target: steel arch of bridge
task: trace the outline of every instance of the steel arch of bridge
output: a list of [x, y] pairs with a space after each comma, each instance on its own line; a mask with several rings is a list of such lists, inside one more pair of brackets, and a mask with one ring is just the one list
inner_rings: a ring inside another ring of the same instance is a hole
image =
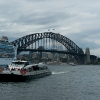
[[59, 42], [66, 47], [67, 51], [68, 53], [69, 51], [69, 54], [73, 53], [76, 55], [72, 55], [77, 59], [75, 60], [78, 60], [83, 57], [80, 56], [84, 55], [84, 54], [83, 50], [76, 45], [73, 41], [66, 37], [58, 33], [48, 32], [44, 32], [42, 33], [36, 33], [28, 35], [25, 36], [15, 40], [16, 41], [11, 42], [11, 44], [12, 44], [18, 48], [19, 49], [25, 49], [30, 45], [35, 42], [41, 39], [48, 38], [50, 38], [58, 42]]

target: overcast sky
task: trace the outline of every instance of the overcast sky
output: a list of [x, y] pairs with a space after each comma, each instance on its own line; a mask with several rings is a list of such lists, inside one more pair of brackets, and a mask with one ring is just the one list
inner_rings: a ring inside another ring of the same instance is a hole
[[[100, 0], [0, 0], [0, 37], [5, 36], [9, 37], [9, 41], [12, 41], [19, 38], [24, 36], [27, 35], [35, 33], [47, 32], [49, 28], [52, 32], [59, 33], [65, 36], [71, 40], [80, 47], [84, 50], [88, 47], [90, 48], [90, 51], [91, 55], [95, 55], [99, 57], [100, 57], [100, 10]], [[54, 31], [51, 29], [55, 29]]]

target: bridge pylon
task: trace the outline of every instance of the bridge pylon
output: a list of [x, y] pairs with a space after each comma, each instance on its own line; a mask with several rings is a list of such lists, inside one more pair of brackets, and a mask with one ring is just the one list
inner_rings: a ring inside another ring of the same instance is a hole
[[85, 59], [85, 64], [91, 63], [90, 62], [90, 52], [89, 48], [86, 48], [85, 53], [86, 54]]

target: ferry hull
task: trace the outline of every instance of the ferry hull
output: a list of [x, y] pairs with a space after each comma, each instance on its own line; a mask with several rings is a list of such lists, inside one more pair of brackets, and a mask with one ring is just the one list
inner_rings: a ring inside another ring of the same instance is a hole
[[47, 76], [51, 74], [51, 72], [45, 72], [47, 73], [43, 73], [34, 75], [24, 75], [10, 74], [3, 74], [5, 73], [1, 74], [0, 75], [0, 82], [22, 82], [29, 81], [35, 79], [41, 78]]

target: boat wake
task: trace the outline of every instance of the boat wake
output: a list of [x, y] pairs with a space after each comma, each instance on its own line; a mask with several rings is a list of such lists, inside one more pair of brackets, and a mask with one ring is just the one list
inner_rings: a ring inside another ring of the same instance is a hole
[[63, 72], [52, 72], [52, 74], [64, 74], [69, 72], [67, 71]]

